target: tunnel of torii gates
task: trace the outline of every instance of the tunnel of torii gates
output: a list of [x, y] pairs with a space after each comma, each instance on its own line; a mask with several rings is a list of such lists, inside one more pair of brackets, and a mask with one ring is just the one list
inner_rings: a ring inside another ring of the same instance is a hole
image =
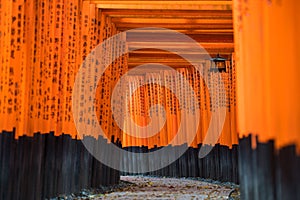
[[[300, 42], [298, 38], [300, 34], [300, 2], [296, 0], [251, 0], [172, 1], [72, 0], [0, 0], [0, 71], [1, 75], [0, 84], [0, 199], [41, 199], [74, 192], [86, 188], [119, 183], [120, 174], [142, 174], [178, 177], [199, 177], [240, 184], [242, 199], [300, 199], [300, 122], [300, 83]], [[114, 155], [114, 151], [104, 151], [105, 157], [119, 163], [123, 172], [99, 162], [86, 144], [102, 144], [109, 149], [113, 145], [124, 150], [122, 156]], [[145, 154], [166, 148], [180, 158], [174, 161], [166, 155], [140, 159], [130, 156], [132, 152]], [[215, 57], [218, 53], [226, 59], [225, 68], [219, 70], [206, 56]], [[159, 63], [169, 66], [174, 70], [156, 65], [130, 74], [130, 70], [147, 63]], [[100, 48], [100, 62], [97, 56], [99, 52], [91, 50], [117, 33], [118, 37]], [[131, 120], [123, 120], [120, 126], [112, 112], [127, 113]], [[202, 147], [215, 145], [204, 159], [197, 156]], [[188, 41], [181, 37], [169, 37], [170, 30], [189, 36], [194, 42]], [[142, 128], [152, 123], [161, 125], [160, 129], [151, 135], [156, 126], [146, 130]], [[208, 140], [206, 135], [211, 124], [212, 132], [217, 140]], [[162, 168], [152, 167], [167, 160], [173, 163]], [[111, 99], [117, 87], [122, 97]], [[184, 81], [194, 92], [195, 97], [183, 85]], [[206, 50], [198, 52], [195, 43], [200, 45]], [[102, 134], [96, 131], [97, 124], [101, 126]], [[90, 68], [95, 62], [101, 68]], [[179, 128], [184, 134], [176, 137]], [[148, 137], [137, 137], [141, 132]], [[153, 29], [144, 27], [157, 27], [166, 29]], [[124, 82], [117, 82], [125, 75]], [[180, 154], [180, 149], [186, 149], [185, 153]], [[90, 89], [95, 95], [77, 95], [90, 94]], [[104, 74], [98, 74], [105, 69]]]

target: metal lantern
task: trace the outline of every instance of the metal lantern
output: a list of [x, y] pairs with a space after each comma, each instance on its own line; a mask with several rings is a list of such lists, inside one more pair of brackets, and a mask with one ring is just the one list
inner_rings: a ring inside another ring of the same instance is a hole
[[221, 57], [218, 53], [217, 56], [214, 58], [210, 59], [211, 63], [211, 66], [210, 71], [221, 72], [226, 72], [226, 60], [228, 59]]

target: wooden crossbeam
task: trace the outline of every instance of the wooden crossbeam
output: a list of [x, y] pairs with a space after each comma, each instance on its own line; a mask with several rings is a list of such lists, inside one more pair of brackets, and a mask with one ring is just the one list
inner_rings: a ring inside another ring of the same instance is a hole
[[[154, 23], [149, 25], [152, 27], [157, 27], [173, 29], [185, 29], [189, 30], [212, 29], [233, 29], [233, 25], [231, 24], [192, 24], [194, 23], [188, 24], [172, 24], [158, 23]], [[131, 28], [131, 29], [136, 28], [141, 28], [150, 26], [144, 23], [119, 23], [121, 24], [116, 24], [116, 26], [118, 29]]]
[[[186, 61], [181, 61], [180, 63], [180, 60], [173, 60], [171, 61], [166, 61], [162, 63], [163, 62], [151, 62], [153, 63], [157, 63], [161, 64], [174, 68], [188, 67], [192, 64]], [[145, 64], [149, 64], [146, 62], [137, 62], [130, 60], [128, 63], [128, 67], [129, 69], [132, 68]]]
[[151, 63], [159, 63], [163, 64], [168, 63], [176, 63], [182, 65], [188, 65], [185, 63], [193, 62], [200, 63], [204, 61], [206, 58], [206, 61], [208, 57], [205, 55], [202, 56], [194, 57], [195, 58], [191, 57], [190, 56], [189, 61], [187, 61], [182, 58], [178, 58], [174, 57], [170, 58], [162, 57], [155, 57], [151, 58], [145, 57], [142, 58], [132, 57], [128, 59], [128, 63], [138, 63], [142, 64]]
[[171, 0], [165, 1], [111, 1], [95, 0], [91, 0], [90, 3], [96, 3], [98, 8], [107, 9], [147, 9], [158, 10], [156, 9], [162, 10], [160, 9], [169, 10], [232, 10], [232, 2], [230, 1], [169, 1]]
[[113, 18], [114, 17], [123, 17], [138, 18], [142, 17], [155, 18], [159, 18], [161, 17], [166, 18], [170, 18], [174, 19], [181, 18], [190, 19], [188, 18], [196, 19], [194, 18], [201, 19], [231, 19], [233, 18], [232, 11], [230, 10], [214, 11], [216, 10], [154, 10], [144, 9], [146, 10], [129, 9], [123, 10], [125, 9], [102, 9], [101, 12]]
[[[230, 29], [191, 29], [175, 29], [173, 28], [172, 30], [185, 34], [189, 35], [206, 34], [232, 34], [233, 36], [233, 29], [229, 28]], [[130, 29], [129, 27], [119, 27], [118, 30], [121, 31], [126, 31]], [[146, 30], [140, 30], [136, 29], [138, 30], [132, 30], [129, 32], [138, 32], [136, 33], [143, 32], [149, 32]], [[168, 31], [166, 30], [160, 30], [161, 33], [166, 32]]]
[[[181, 62], [182, 58], [178, 55], [174, 54], [150, 54], [152, 55], [139, 54], [131, 53], [133, 54], [129, 54], [129, 62], [133, 62], [138, 63], [136, 62], [145, 63], [159, 62], [160, 63], [169, 62], [171, 61], [175, 63]], [[199, 62], [206, 58], [208, 58], [208, 55], [216, 55], [214, 54], [194, 54], [196, 55], [190, 54], [180, 54], [184, 57], [188, 57], [189, 61], [192, 61]], [[227, 54], [222, 53], [222, 56], [227, 56], [232, 54], [230, 53], [225, 53]]]
[[[172, 42], [128, 42], [128, 46], [129, 50], [136, 49], [150, 48], [159, 49], [163, 48], [166, 49], [170, 50], [179, 49], [186, 49], [191, 51], [195, 50], [195, 44], [184, 42], [176, 42], [178, 43]], [[225, 49], [229, 48], [233, 49], [234, 48], [234, 44], [232, 43], [200, 43], [201, 46], [206, 49], [221, 48]]]
[[[208, 53], [211, 57], [215, 57], [219, 53], [223, 56], [229, 58], [234, 51], [234, 46], [233, 42], [227, 43], [218, 42], [214, 43], [213, 42], [201, 43], [200, 44], [203, 48], [202, 50], [195, 47], [195, 43], [185, 42], [140, 42], [128, 41], [128, 47], [130, 52], [128, 62], [129, 68], [138, 66], [142, 64], [151, 63], [159, 63], [167, 65], [174, 68], [179, 67], [185, 67], [191, 65], [187, 61], [182, 58], [174, 53], [175, 52], [181, 55], [186, 56], [194, 62], [202, 62], [203, 58], [207, 58]], [[160, 50], [164, 48], [166, 50]]]
[[[129, 57], [171, 57], [176, 54], [174, 53], [158, 49], [141, 49], [133, 51], [132, 50], [129, 54]], [[230, 48], [224, 49], [213, 48], [215, 49], [204, 49], [207, 51], [200, 51], [202, 52], [196, 51], [190, 51], [182, 50], [176, 51], [177, 54], [182, 55], [189, 55], [187, 56], [195, 55], [199, 55], [208, 53], [211, 54], [216, 54], [220, 53], [221, 55], [228, 54], [232, 54], [234, 50], [235, 49]]]
[[[159, 49], [164, 49], [186, 55], [195, 62], [202, 62], [203, 58], [207, 58], [207, 54], [214, 56], [219, 53], [223, 56], [229, 58], [234, 51], [232, 5], [232, 0], [197, 0], [193, 1], [189, 0], [168, 0], [164, 1], [148, 0], [89, 0], [90, 3], [98, 4], [96, 6], [101, 9], [101, 13], [109, 18], [119, 31], [125, 31], [130, 30], [127, 34], [127, 43], [130, 52], [128, 62], [129, 67], [132, 67], [151, 62], [162, 63], [172, 67], [185, 67], [191, 65], [189, 63], [176, 54], [161, 50]], [[193, 39], [203, 47], [203, 52], [199, 52], [199, 48], [195, 48], [195, 43], [188, 42], [180, 37], [171, 37], [167, 34], [168, 30], [132, 30], [136, 28], [144, 28], [147, 27], [158, 27], [175, 30], [188, 36]]]
[[213, 25], [216, 24], [231, 24], [233, 23], [232, 19], [206, 19], [196, 18], [192, 19], [180, 18], [166, 18], [162, 17], [156, 18], [141, 18], [143, 17], [138, 18], [120, 17], [115, 17], [117, 18], [112, 18], [112, 22], [116, 24], [121, 23], [132, 23], [137, 24], [135, 23], [151, 24], [195, 24], [193, 25], [202, 24], [209, 24]]
[[156, 33], [156, 32], [152, 33], [130, 32], [127, 35], [127, 42], [150, 42], [154, 41], [156, 42], [160, 41], [161, 42], [184, 42], [188, 40], [185, 38], [190, 38], [198, 42], [199, 43], [207, 43], [211, 42], [216, 43], [233, 43], [233, 34], [228, 33], [220, 34], [194, 34], [186, 35], [187, 37], [184, 35], [178, 34], [170, 34], [167, 32], [160, 32]]

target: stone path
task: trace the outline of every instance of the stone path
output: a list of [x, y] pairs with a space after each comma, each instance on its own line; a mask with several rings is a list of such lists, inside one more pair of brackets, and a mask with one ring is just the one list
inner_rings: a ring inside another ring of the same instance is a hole
[[182, 179], [172, 178], [158, 178], [154, 177], [132, 176], [122, 176], [121, 180], [133, 183], [127, 187], [119, 189], [111, 193], [100, 195], [92, 199], [99, 199], [110, 200], [114, 199], [127, 200], [144, 200], [149, 199], [170, 200], [199, 199], [229, 199], [229, 195], [234, 189], [231, 187], [226, 185], [222, 185], [199, 181], [181, 178]]

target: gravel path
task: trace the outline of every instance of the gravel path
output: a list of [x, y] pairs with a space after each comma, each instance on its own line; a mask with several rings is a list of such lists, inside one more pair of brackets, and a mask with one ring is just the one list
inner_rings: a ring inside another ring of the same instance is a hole
[[114, 199], [129, 200], [144, 200], [146, 199], [173, 200], [196, 199], [229, 199], [229, 194], [233, 191], [232, 187], [225, 185], [216, 184], [200, 181], [181, 178], [182, 179], [172, 178], [158, 178], [154, 177], [132, 176], [122, 176], [120, 180], [133, 183], [125, 187], [118, 189], [114, 192], [100, 195], [92, 199], [101, 199], [110, 200]]

